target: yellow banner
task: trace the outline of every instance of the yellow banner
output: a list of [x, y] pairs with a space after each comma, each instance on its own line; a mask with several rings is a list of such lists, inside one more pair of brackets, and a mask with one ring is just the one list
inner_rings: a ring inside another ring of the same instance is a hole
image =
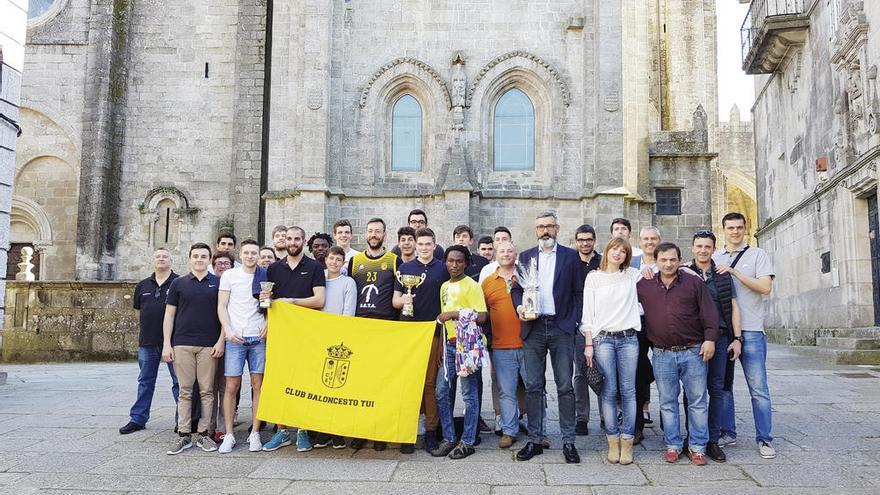
[[316, 311], [281, 302], [273, 302], [268, 314], [267, 360], [257, 416], [261, 420], [330, 434], [391, 442], [414, 443], [417, 435], [418, 418], [428, 358], [435, 327], [435, 322], [403, 322], [350, 317]]

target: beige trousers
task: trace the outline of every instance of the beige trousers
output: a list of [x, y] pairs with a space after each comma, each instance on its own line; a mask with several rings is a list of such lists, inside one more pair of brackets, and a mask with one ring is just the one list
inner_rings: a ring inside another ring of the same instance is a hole
[[207, 432], [211, 418], [209, 411], [213, 411], [214, 403], [213, 385], [218, 360], [211, 357], [212, 347], [180, 346], [174, 346], [174, 368], [177, 375], [179, 386], [178, 417], [178, 431], [183, 434], [191, 433], [191, 424], [193, 384], [197, 379], [199, 384], [199, 397], [202, 413], [198, 423], [198, 433]]

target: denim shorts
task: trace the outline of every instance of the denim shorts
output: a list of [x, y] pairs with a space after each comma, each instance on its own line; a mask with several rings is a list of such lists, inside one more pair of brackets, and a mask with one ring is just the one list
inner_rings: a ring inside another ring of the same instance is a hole
[[243, 344], [238, 344], [228, 340], [226, 342], [224, 358], [225, 370], [224, 375], [228, 377], [231, 376], [242, 376], [245, 362], [247, 362], [250, 373], [263, 374], [264, 372], [266, 355], [266, 342], [258, 337], [246, 337]]

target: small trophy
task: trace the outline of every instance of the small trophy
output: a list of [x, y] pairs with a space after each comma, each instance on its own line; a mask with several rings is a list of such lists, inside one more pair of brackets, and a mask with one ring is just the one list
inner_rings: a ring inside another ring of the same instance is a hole
[[536, 259], [532, 258], [527, 268], [520, 265], [517, 270], [517, 281], [523, 289], [523, 293], [522, 302], [524, 319], [529, 320], [537, 318], [539, 305], [538, 280], [538, 273]]
[[[396, 275], [398, 280], [407, 290], [407, 295], [412, 295], [412, 289], [413, 289], [421, 285], [424, 281], [426, 277], [426, 273], [422, 273], [421, 276], [415, 275], [403, 275], [397, 270]], [[402, 316], [412, 317], [414, 314], [414, 305], [411, 303], [405, 303], [401, 312]]]
[[[271, 292], [275, 284], [274, 282], [266, 281], [261, 281], [260, 284], [261, 291], [266, 292]], [[264, 300], [261, 300], [259, 306], [261, 308], [269, 308], [272, 302], [271, 297]]]

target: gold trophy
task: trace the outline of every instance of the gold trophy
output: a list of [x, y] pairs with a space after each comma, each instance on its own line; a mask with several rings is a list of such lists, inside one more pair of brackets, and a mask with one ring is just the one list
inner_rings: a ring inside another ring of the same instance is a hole
[[[274, 286], [274, 282], [265, 281], [261, 281], [260, 284], [261, 291], [266, 292], [271, 292]], [[272, 302], [271, 297], [270, 298], [260, 301], [259, 306], [261, 308], [269, 308]]]
[[517, 281], [523, 289], [522, 303], [523, 311], [523, 318], [526, 320], [532, 320], [537, 318], [539, 305], [538, 278], [538, 273], [536, 260], [534, 257], [527, 268], [519, 265], [517, 276]]
[[[401, 284], [406, 287], [408, 295], [412, 295], [412, 289], [413, 289], [421, 285], [424, 281], [426, 277], [426, 273], [422, 273], [421, 276], [415, 275], [403, 275], [398, 271], [396, 271], [396, 277]], [[402, 316], [412, 317], [414, 314], [414, 305], [411, 303], [405, 303], [401, 312]]]

